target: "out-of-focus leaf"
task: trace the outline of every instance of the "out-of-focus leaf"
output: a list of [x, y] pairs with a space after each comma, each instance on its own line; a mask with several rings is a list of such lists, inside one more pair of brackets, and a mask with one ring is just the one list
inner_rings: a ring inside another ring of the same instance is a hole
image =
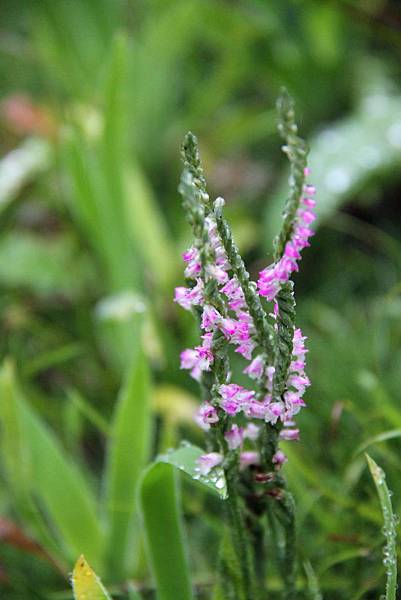
[[148, 553], [152, 572], [156, 583], [158, 600], [192, 600], [193, 596], [192, 592], [189, 572], [187, 552], [184, 537], [176, 469], [171, 464], [161, 463], [155, 463], [146, 471], [141, 484], [140, 491], [141, 509], [143, 517]]
[[77, 390], [72, 390], [68, 395], [68, 399], [71, 405], [75, 407], [96, 429], [106, 436], [110, 435], [111, 430], [109, 425], [102, 415], [88, 402], [81, 396]]
[[401, 429], [396, 429], [394, 430], [386, 431], [371, 437], [367, 440], [358, 446], [354, 453], [354, 457], [355, 456], [366, 450], [370, 446], [374, 444], [401, 437]]
[[23, 187], [38, 175], [44, 172], [50, 167], [52, 154], [50, 144], [46, 140], [38, 138], [28, 138], [17, 148], [10, 152], [0, 160], [0, 212], [15, 198], [16, 198]]
[[9, 439], [10, 435], [9, 428], [14, 426], [17, 446], [12, 447], [11, 442], [7, 445], [7, 475], [14, 483], [16, 477], [29, 496], [38, 500], [47, 519], [55, 530], [62, 548], [68, 558], [82, 550], [100, 567], [103, 547], [103, 537], [96, 509], [96, 503], [92, 492], [77, 467], [68, 460], [55, 437], [31, 408], [18, 388], [10, 365], [5, 364], [0, 373], [0, 419]]
[[0, 240], [0, 283], [9, 287], [27, 287], [39, 295], [62, 294], [70, 298], [82, 295], [89, 284], [94, 284], [94, 274], [89, 262], [85, 256], [79, 253], [72, 240], [65, 236], [45, 238], [29, 233], [15, 232], [3, 236]]
[[386, 588], [386, 600], [396, 600], [397, 580], [397, 559], [396, 540], [395, 519], [392, 508], [391, 496], [385, 480], [385, 474], [382, 468], [378, 466], [372, 458], [366, 454], [368, 465], [377, 490], [383, 514], [384, 525], [383, 532], [386, 539], [386, 544], [384, 550], [384, 558], [383, 563], [385, 567], [387, 577]]
[[75, 600], [111, 600], [111, 598], [107, 592], [99, 578], [86, 561], [83, 555], [81, 555], [75, 564], [72, 576], [72, 583]]
[[135, 562], [135, 542], [137, 542], [138, 531], [136, 525], [136, 489], [140, 475], [148, 459], [151, 440], [150, 387], [149, 369], [146, 358], [141, 348], [137, 345], [133, 360], [128, 370], [126, 381], [120, 393], [115, 410], [108, 446], [105, 476], [105, 496], [108, 524], [107, 543], [108, 561], [110, 576], [118, 580], [129, 572]]
[[307, 581], [308, 591], [308, 596], [310, 600], [323, 600], [323, 597], [320, 591], [319, 587], [319, 583], [315, 572], [310, 562], [305, 560], [303, 564]]
[[[401, 98], [390, 93], [384, 84], [372, 88], [363, 98], [355, 113], [321, 131], [309, 141], [311, 149], [308, 163], [312, 171], [310, 179], [318, 190], [317, 215], [320, 220], [327, 219], [349, 197], [360, 190], [374, 177], [383, 172], [398, 168], [401, 164]], [[267, 205], [265, 223], [266, 238], [268, 245], [278, 231], [288, 186], [286, 176], [279, 185], [278, 192]]]
[[24, 365], [24, 374], [28, 377], [32, 377], [41, 372], [49, 368], [66, 362], [74, 359], [81, 355], [83, 349], [81, 345], [77, 343], [71, 343], [69, 344], [65, 344], [55, 349], [42, 353], [28, 361]]
[[127, 194], [127, 217], [132, 237], [136, 246], [141, 253], [144, 261], [151, 271], [153, 278], [153, 282], [156, 287], [165, 286], [171, 282], [171, 278], [174, 273], [177, 262], [171, 238], [164, 219], [154, 197], [150, 185], [138, 167], [128, 169], [126, 176]]

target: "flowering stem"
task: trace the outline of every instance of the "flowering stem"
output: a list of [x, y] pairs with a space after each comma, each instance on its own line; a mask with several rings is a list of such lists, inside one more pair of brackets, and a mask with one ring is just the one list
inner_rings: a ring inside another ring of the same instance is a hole
[[250, 277], [247, 271], [243, 260], [234, 241], [231, 230], [227, 222], [223, 219], [221, 209], [216, 208], [215, 213], [218, 231], [234, 273], [239, 282], [242, 289], [249, 312], [253, 320], [258, 336], [260, 345], [263, 347], [268, 357], [272, 355], [272, 333], [255, 286], [250, 281]]
[[232, 471], [227, 473], [227, 479], [228, 497], [226, 501], [228, 515], [233, 543], [241, 573], [241, 584], [243, 595], [246, 600], [257, 600], [257, 591], [254, 567], [254, 563], [248, 533], [245, 526], [242, 509], [237, 491], [238, 487], [237, 477]]
[[283, 213], [283, 222], [281, 230], [274, 243], [275, 247], [274, 260], [277, 261], [283, 254], [286, 243], [290, 237], [294, 224], [296, 212], [299, 206], [305, 179], [305, 170], [307, 162], [308, 147], [305, 141], [297, 135], [298, 129], [295, 120], [294, 102], [286, 90], [283, 90], [277, 102], [277, 106], [279, 117], [278, 129], [281, 136], [285, 141], [285, 145], [282, 148], [287, 155], [290, 162], [290, 194], [286, 202]]
[[[277, 551], [283, 583], [285, 600], [292, 600], [295, 595], [295, 526], [294, 503], [279, 468], [288, 460], [279, 447], [279, 440], [298, 440], [299, 429], [293, 429], [295, 416], [304, 405], [303, 395], [310, 382], [305, 373], [305, 338], [300, 329], [295, 329], [295, 302], [291, 277], [297, 269], [303, 248], [307, 247], [313, 231], [309, 226], [315, 219], [314, 185], [305, 185], [307, 146], [297, 134], [293, 102], [285, 91], [278, 102], [280, 135], [286, 140], [283, 149], [290, 161], [290, 194], [285, 205], [282, 228], [274, 243], [274, 262], [259, 273], [257, 284], [252, 281], [234, 241], [230, 226], [223, 217], [224, 200], [218, 197], [213, 203], [208, 194], [195, 135], [188, 133], [182, 147], [184, 167], [179, 190], [183, 198], [183, 205], [194, 234], [194, 243], [183, 255], [188, 288], [176, 287], [175, 299], [185, 310], [191, 310], [200, 318], [201, 345], [181, 352], [181, 367], [190, 370], [191, 376], [201, 383], [204, 401], [196, 416], [198, 424], [208, 433], [207, 440], [208, 453], [199, 458], [199, 471], [206, 475], [219, 464], [225, 471], [229, 498], [226, 502], [229, 530], [221, 546], [220, 575], [218, 599], [257, 600], [256, 563], [258, 558], [260, 584], [264, 579], [264, 552], [262, 526], [266, 511], [275, 532], [280, 525], [280, 540], [275, 534], [273, 542], [286, 541]], [[231, 381], [231, 347], [236, 345], [235, 352], [250, 362], [242, 372], [255, 382], [251, 390]], [[274, 303], [273, 315], [260, 297]], [[251, 538], [259, 550], [253, 551]]]

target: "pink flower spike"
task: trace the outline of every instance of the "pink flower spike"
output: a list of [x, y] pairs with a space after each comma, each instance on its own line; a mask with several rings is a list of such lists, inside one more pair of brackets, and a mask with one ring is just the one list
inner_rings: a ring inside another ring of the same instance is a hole
[[242, 452], [240, 455], [240, 469], [242, 470], [251, 465], [255, 465], [259, 464], [260, 460], [260, 456], [258, 452], [252, 451], [245, 451], [247, 452]]
[[304, 176], [306, 177], [311, 174], [311, 169], [309, 167], [305, 167], [304, 170]]
[[198, 460], [199, 472], [204, 476], [208, 475], [211, 470], [222, 462], [223, 458], [221, 454], [214, 452], [202, 455], [201, 455]]
[[224, 434], [229, 450], [234, 450], [238, 448], [242, 444], [244, 435], [244, 430], [242, 427], [238, 427], [238, 425], [234, 424], [229, 431]]

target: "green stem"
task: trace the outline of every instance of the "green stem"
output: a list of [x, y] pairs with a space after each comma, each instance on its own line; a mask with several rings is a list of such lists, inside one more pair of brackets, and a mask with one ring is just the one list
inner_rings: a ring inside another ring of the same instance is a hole
[[238, 485], [236, 478], [229, 474], [227, 474], [228, 497], [226, 503], [233, 545], [241, 573], [241, 581], [242, 595], [245, 600], [257, 600], [257, 591], [253, 557], [250, 542], [243, 518], [243, 508], [241, 507], [237, 491]]
[[[275, 505], [276, 513], [277, 517], [281, 524], [283, 529], [285, 540], [285, 548], [282, 563], [282, 574], [284, 582], [284, 600], [293, 600], [296, 594], [295, 587], [296, 559], [296, 538], [295, 515], [295, 507], [293, 497], [289, 492], [282, 488], [283, 496], [279, 499]], [[283, 487], [285, 483], [283, 479]]]

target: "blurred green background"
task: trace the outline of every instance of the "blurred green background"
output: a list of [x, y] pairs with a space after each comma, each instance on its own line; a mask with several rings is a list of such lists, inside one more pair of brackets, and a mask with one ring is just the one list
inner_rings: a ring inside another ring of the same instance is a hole
[[[112, 503], [134, 501], [139, 470], [152, 456], [186, 438], [203, 443], [190, 418], [197, 401], [197, 388], [179, 368], [178, 351], [196, 341], [196, 325], [172, 303], [173, 288], [183, 280], [180, 254], [191, 242], [177, 192], [180, 170], [179, 145], [188, 128], [198, 135], [211, 194], [224, 196], [237, 241], [254, 276], [271, 261], [271, 240], [278, 230], [288, 174], [276, 129], [275, 99], [284, 84], [296, 101], [301, 133], [310, 143], [311, 180], [318, 187], [319, 228], [296, 279], [298, 321], [309, 339], [309, 373], [313, 384], [307, 396], [308, 408], [300, 417], [302, 441], [289, 446], [286, 473], [297, 500], [300, 551], [299, 598], [318, 598], [307, 589], [314, 572], [324, 598], [351, 600], [377, 598], [384, 586], [380, 508], [362, 454], [365, 447], [386, 470], [396, 512], [401, 513], [401, 409], [400, 388], [401, 352], [401, 86], [401, 10], [398, 0], [34, 0], [1, 0], [0, 52], [1, 126], [0, 193], [0, 353], [4, 362], [0, 375], [0, 596], [13, 600], [70, 598], [67, 576], [83, 542], [85, 553], [119, 598], [130, 598], [126, 582], [133, 578], [152, 599], [137, 523], [135, 534], [122, 533], [137, 515], [109, 514]], [[193, 573], [201, 594], [214, 568], [220, 529], [219, 505], [185, 485], [184, 501]], [[137, 360], [142, 339], [152, 383]]]

